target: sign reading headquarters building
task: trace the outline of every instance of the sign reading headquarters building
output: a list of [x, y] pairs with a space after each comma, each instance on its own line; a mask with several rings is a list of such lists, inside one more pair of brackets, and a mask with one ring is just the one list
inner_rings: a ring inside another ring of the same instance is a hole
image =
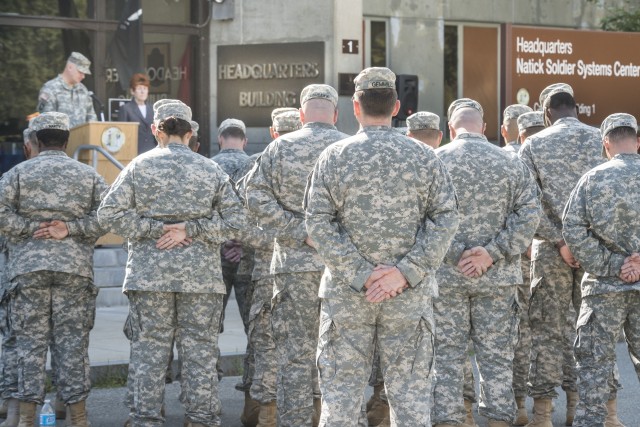
[[272, 110], [279, 107], [300, 107], [299, 94], [304, 87], [313, 83], [324, 83], [324, 42], [308, 42], [301, 43], [217, 46], [217, 118], [218, 126], [224, 119], [232, 117], [243, 120], [248, 127], [267, 127], [271, 125], [270, 115]]
[[637, 53], [640, 48], [640, 33], [627, 33], [579, 30], [564, 30], [505, 25], [505, 77], [503, 105], [518, 103], [527, 104], [533, 108], [537, 107], [539, 94], [549, 84], [560, 82], [569, 83], [574, 89], [580, 120], [591, 125], [599, 127], [604, 118], [610, 114], [618, 112], [626, 112], [640, 118], [640, 104], [637, 99], [637, 95], [640, 91], [640, 58]]

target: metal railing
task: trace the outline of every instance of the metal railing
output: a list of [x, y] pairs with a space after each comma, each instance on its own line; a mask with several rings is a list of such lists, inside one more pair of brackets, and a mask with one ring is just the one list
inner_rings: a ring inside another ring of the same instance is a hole
[[98, 152], [101, 154], [115, 166], [120, 170], [124, 170], [124, 166], [108, 152], [103, 148], [98, 146], [92, 145], [79, 145], [74, 152], [73, 158], [78, 161], [80, 152], [85, 151], [92, 151], [91, 157], [92, 165], [93, 169], [97, 169], [98, 163], [98, 156], [96, 152]]

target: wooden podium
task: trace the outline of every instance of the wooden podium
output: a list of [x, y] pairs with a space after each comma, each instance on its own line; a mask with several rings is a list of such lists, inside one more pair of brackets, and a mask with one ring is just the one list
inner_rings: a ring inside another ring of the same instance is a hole
[[[137, 139], [139, 122], [88, 122], [71, 129], [66, 152], [71, 158], [80, 145], [91, 145], [103, 148], [120, 163], [125, 167], [138, 153], [138, 143]], [[101, 153], [94, 150], [84, 150], [79, 153], [78, 160], [91, 166], [93, 165], [93, 156], [97, 156], [97, 172], [104, 177], [108, 184], [112, 184], [121, 170], [116, 166]], [[124, 239], [119, 236], [110, 233], [99, 239], [96, 245], [121, 245]]]

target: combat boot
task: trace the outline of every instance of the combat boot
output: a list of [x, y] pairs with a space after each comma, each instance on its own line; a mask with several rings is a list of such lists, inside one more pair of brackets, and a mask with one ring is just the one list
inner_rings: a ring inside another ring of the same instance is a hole
[[321, 415], [322, 405], [321, 399], [319, 398], [314, 398], [313, 400], [314, 414], [313, 412], [312, 423], [313, 427], [318, 427]]
[[0, 418], [6, 418], [8, 411], [8, 403], [10, 399], [2, 399], [0, 402]]
[[608, 401], [606, 405], [608, 413], [604, 423], [605, 427], [625, 427], [617, 417], [617, 399], [613, 399]]
[[510, 424], [507, 422], [499, 420], [489, 420], [488, 423], [488, 427], [510, 427]]
[[185, 427], [207, 427], [204, 424], [200, 423], [196, 423], [189, 421], [188, 420], [185, 424]]
[[56, 397], [54, 405], [56, 420], [65, 420], [67, 417], [67, 408], [63, 400], [58, 397]]
[[384, 389], [384, 385], [375, 386], [373, 394], [367, 403], [367, 420], [370, 427], [378, 426], [386, 419], [390, 419], [390, 411], [388, 403], [381, 398], [381, 394]]
[[573, 422], [576, 412], [576, 408], [578, 403], [579, 397], [578, 392], [566, 391], [566, 398], [567, 401], [566, 406], [566, 417], [565, 426], [572, 426]]
[[470, 427], [477, 427], [477, 425], [473, 416], [473, 404], [470, 400], [464, 399], [464, 404], [466, 412], [466, 415], [465, 424]]
[[275, 401], [272, 401], [265, 404], [261, 404], [260, 406], [258, 422], [258, 427], [276, 427], [277, 406]]
[[13, 398], [6, 400], [7, 404], [7, 408], [6, 417], [5, 421], [0, 425], [0, 427], [17, 427], [19, 422], [19, 401]]
[[251, 398], [249, 389], [245, 391], [245, 396], [243, 412], [240, 418], [241, 423], [246, 427], [253, 427], [257, 426], [258, 422], [258, 416], [260, 407], [259, 403]]
[[86, 401], [83, 400], [79, 402], [68, 405], [70, 416], [70, 427], [88, 427], [88, 422], [86, 410]]
[[524, 398], [516, 398], [517, 411], [515, 419], [513, 423], [514, 426], [525, 426], [529, 422], [528, 417], [527, 411], [525, 403], [526, 399]]
[[534, 416], [532, 420], [525, 427], [553, 427], [551, 419], [551, 410], [552, 402], [550, 398], [534, 398]]
[[35, 422], [36, 414], [36, 403], [32, 402], [28, 402], [20, 401], [19, 404], [19, 420], [18, 427], [33, 427]]

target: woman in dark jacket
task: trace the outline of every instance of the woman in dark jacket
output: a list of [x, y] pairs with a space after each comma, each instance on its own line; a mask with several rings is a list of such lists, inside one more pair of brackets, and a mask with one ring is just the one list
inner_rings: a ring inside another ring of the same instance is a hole
[[151, 104], [147, 102], [150, 83], [148, 78], [145, 74], [137, 73], [132, 76], [130, 83], [130, 91], [132, 95], [131, 100], [122, 105], [119, 115], [119, 120], [129, 122], [139, 122], [138, 133], [138, 154], [141, 154], [156, 147], [156, 141], [151, 131], [151, 125], [153, 121], [153, 113]]

